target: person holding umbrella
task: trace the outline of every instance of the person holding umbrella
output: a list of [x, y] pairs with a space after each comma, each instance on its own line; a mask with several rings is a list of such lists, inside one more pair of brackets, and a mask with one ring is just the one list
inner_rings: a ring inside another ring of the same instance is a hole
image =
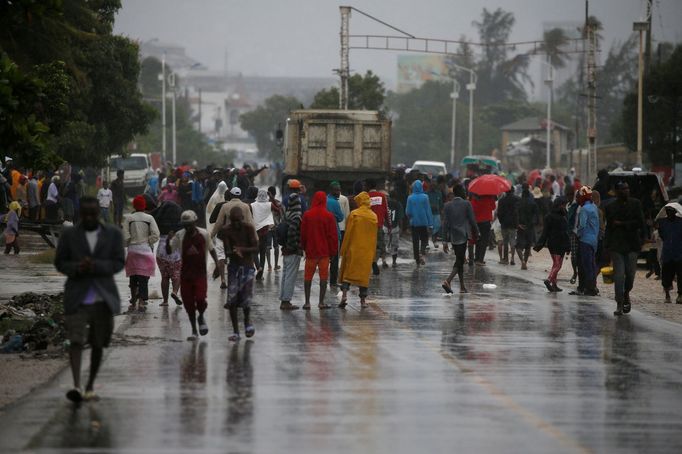
[[485, 265], [485, 255], [490, 238], [491, 225], [497, 196], [510, 190], [511, 186], [508, 180], [502, 177], [495, 175], [484, 175], [477, 178], [470, 183], [468, 190], [472, 194], [471, 201], [478, 229], [480, 234], [476, 242], [475, 257], [475, 264], [481, 266]]

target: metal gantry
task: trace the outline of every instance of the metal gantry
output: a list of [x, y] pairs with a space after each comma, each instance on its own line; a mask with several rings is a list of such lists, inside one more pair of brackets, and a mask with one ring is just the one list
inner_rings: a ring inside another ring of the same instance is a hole
[[[453, 56], [465, 56], [457, 53], [457, 48], [462, 45], [482, 47], [503, 47], [515, 50], [519, 48], [529, 48], [525, 53], [531, 55], [544, 55], [543, 40], [522, 41], [510, 43], [502, 42], [492, 44], [466, 41], [416, 37], [404, 31], [351, 6], [340, 6], [341, 20], [341, 30], [340, 34], [341, 50], [340, 68], [336, 70], [340, 78], [340, 87], [339, 108], [348, 109], [348, 80], [350, 76], [349, 50], [353, 49], [364, 50], [376, 50], [426, 53]], [[568, 39], [562, 53], [568, 54], [581, 53], [588, 53], [588, 80], [592, 69], [592, 82], [595, 87], [594, 72], [596, 68], [596, 32], [587, 37]], [[352, 10], [398, 32], [402, 35], [382, 35], [368, 34], [364, 35], [350, 34], [350, 18]], [[469, 100], [470, 121], [469, 128], [469, 154], [473, 154], [473, 92], [476, 87], [476, 74], [472, 69], [450, 64], [452, 66], [470, 73], [470, 81], [466, 86], [470, 93]], [[588, 104], [595, 103], [596, 94], [589, 96]], [[591, 41], [589, 52], [584, 47], [585, 41]], [[596, 132], [596, 113], [593, 118], [595, 126], [591, 129]]]

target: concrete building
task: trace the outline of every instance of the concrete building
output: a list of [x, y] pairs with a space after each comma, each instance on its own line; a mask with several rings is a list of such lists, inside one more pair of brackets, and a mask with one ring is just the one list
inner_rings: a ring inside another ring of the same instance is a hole
[[[527, 117], [506, 125], [501, 128], [502, 136], [501, 148], [503, 155], [501, 160], [504, 160], [504, 156], [509, 148], [509, 144], [520, 142], [524, 139], [533, 139], [534, 143], [541, 142], [546, 145], [546, 137], [547, 119], [538, 117]], [[562, 154], [568, 150], [571, 143], [573, 133], [570, 128], [552, 121], [551, 128], [551, 166], [556, 167], [562, 165]], [[531, 161], [533, 168], [544, 168], [546, 163], [546, 153], [542, 153], [541, 156], [534, 156], [540, 153], [535, 153]]]

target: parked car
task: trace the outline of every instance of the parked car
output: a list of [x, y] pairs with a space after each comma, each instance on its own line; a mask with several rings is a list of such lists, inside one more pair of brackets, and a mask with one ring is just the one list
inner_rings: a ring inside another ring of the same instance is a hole
[[412, 167], [412, 171], [416, 170], [423, 174], [427, 175], [431, 178], [447, 174], [447, 167], [444, 162], [432, 161], [427, 161], [421, 160], [419, 161], [415, 161]]

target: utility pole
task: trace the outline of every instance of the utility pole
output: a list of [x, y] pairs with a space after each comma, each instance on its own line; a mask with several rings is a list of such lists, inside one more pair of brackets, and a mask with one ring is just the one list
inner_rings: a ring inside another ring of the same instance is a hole
[[162, 71], [160, 76], [162, 81], [162, 154], [164, 162], [164, 166], [167, 159], [166, 152], [167, 152], [166, 137], [166, 79], [165, 70], [166, 52], [164, 51], [162, 58]]
[[453, 78], [453, 92], [451, 93], [451, 97], [453, 102], [452, 109], [452, 117], [451, 140], [451, 170], [456, 168], [456, 114], [457, 100], [459, 96], [459, 84], [457, 80]]
[[586, 106], [587, 114], [587, 142], [588, 152], [587, 157], [588, 177], [588, 181], [595, 177], [597, 170], [597, 155], [596, 146], [597, 126], [596, 103], [597, 99], [596, 90], [596, 31], [589, 19], [589, 1], [586, 0], [585, 19], [585, 28], [584, 32], [586, 40], [587, 52], [586, 64], [587, 92], [587, 102]]
[[349, 59], [349, 23], [351, 11], [351, 7], [347, 6], [340, 6], [341, 20], [340, 40], [341, 42], [341, 66], [339, 70], [340, 82], [339, 108], [343, 110], [348, 110], [348, 80], [350, 76]]
[[548, 87], [547, 115], [546, 136], [546, 168], [549, 169], [551, 168], [551, 136], [553, 128], [552, 129], [551, 112], [552, 102], [553, 80], [553, 68], [550, 62], [548, 56], [548, 61], [544, 63], [546, 63], [548, 67], [548, 71], [547, 76], [545, 82]]
[[469, 92], [469, 115], [468, 148], [468, 154], [470, 157], [473, 153], [473, 118], [474, 96], [474, 92], [476, 88], [476, 76], [475, 72], [470, 70], [470, 82], [465, 86]]
[[645, 63], [644, 61], [645, 66], [644, 70], [646, 75], [648, 74], [650, 66], [652, 50], [652, 18], [653, 0], [647, 0], [646, 13], [646, 20], [648, 24], [646, 34]]
[[639, 48], [638, 71], [638, 86], [637, 109], [637, 148], [636, 152], [635, 165], [640, 168], [642, 167], [643, 141], [643, 90], [644, 68], [644, 34], [649, 29], [649, 25], [648, 21], [638, 21], [633, 24], [633, 30], [639, 32]]
[[201, 133], [202, 131], [202, 90], [200, 87], [198, 90], [198, 132]]
[[176, 143], [176, 92], [175, 75], [173, 72], [170, 76], [170, 84], [169, 84], [172, 89], [172, 152], [173, 164], [175, 165], [177, 164]]

